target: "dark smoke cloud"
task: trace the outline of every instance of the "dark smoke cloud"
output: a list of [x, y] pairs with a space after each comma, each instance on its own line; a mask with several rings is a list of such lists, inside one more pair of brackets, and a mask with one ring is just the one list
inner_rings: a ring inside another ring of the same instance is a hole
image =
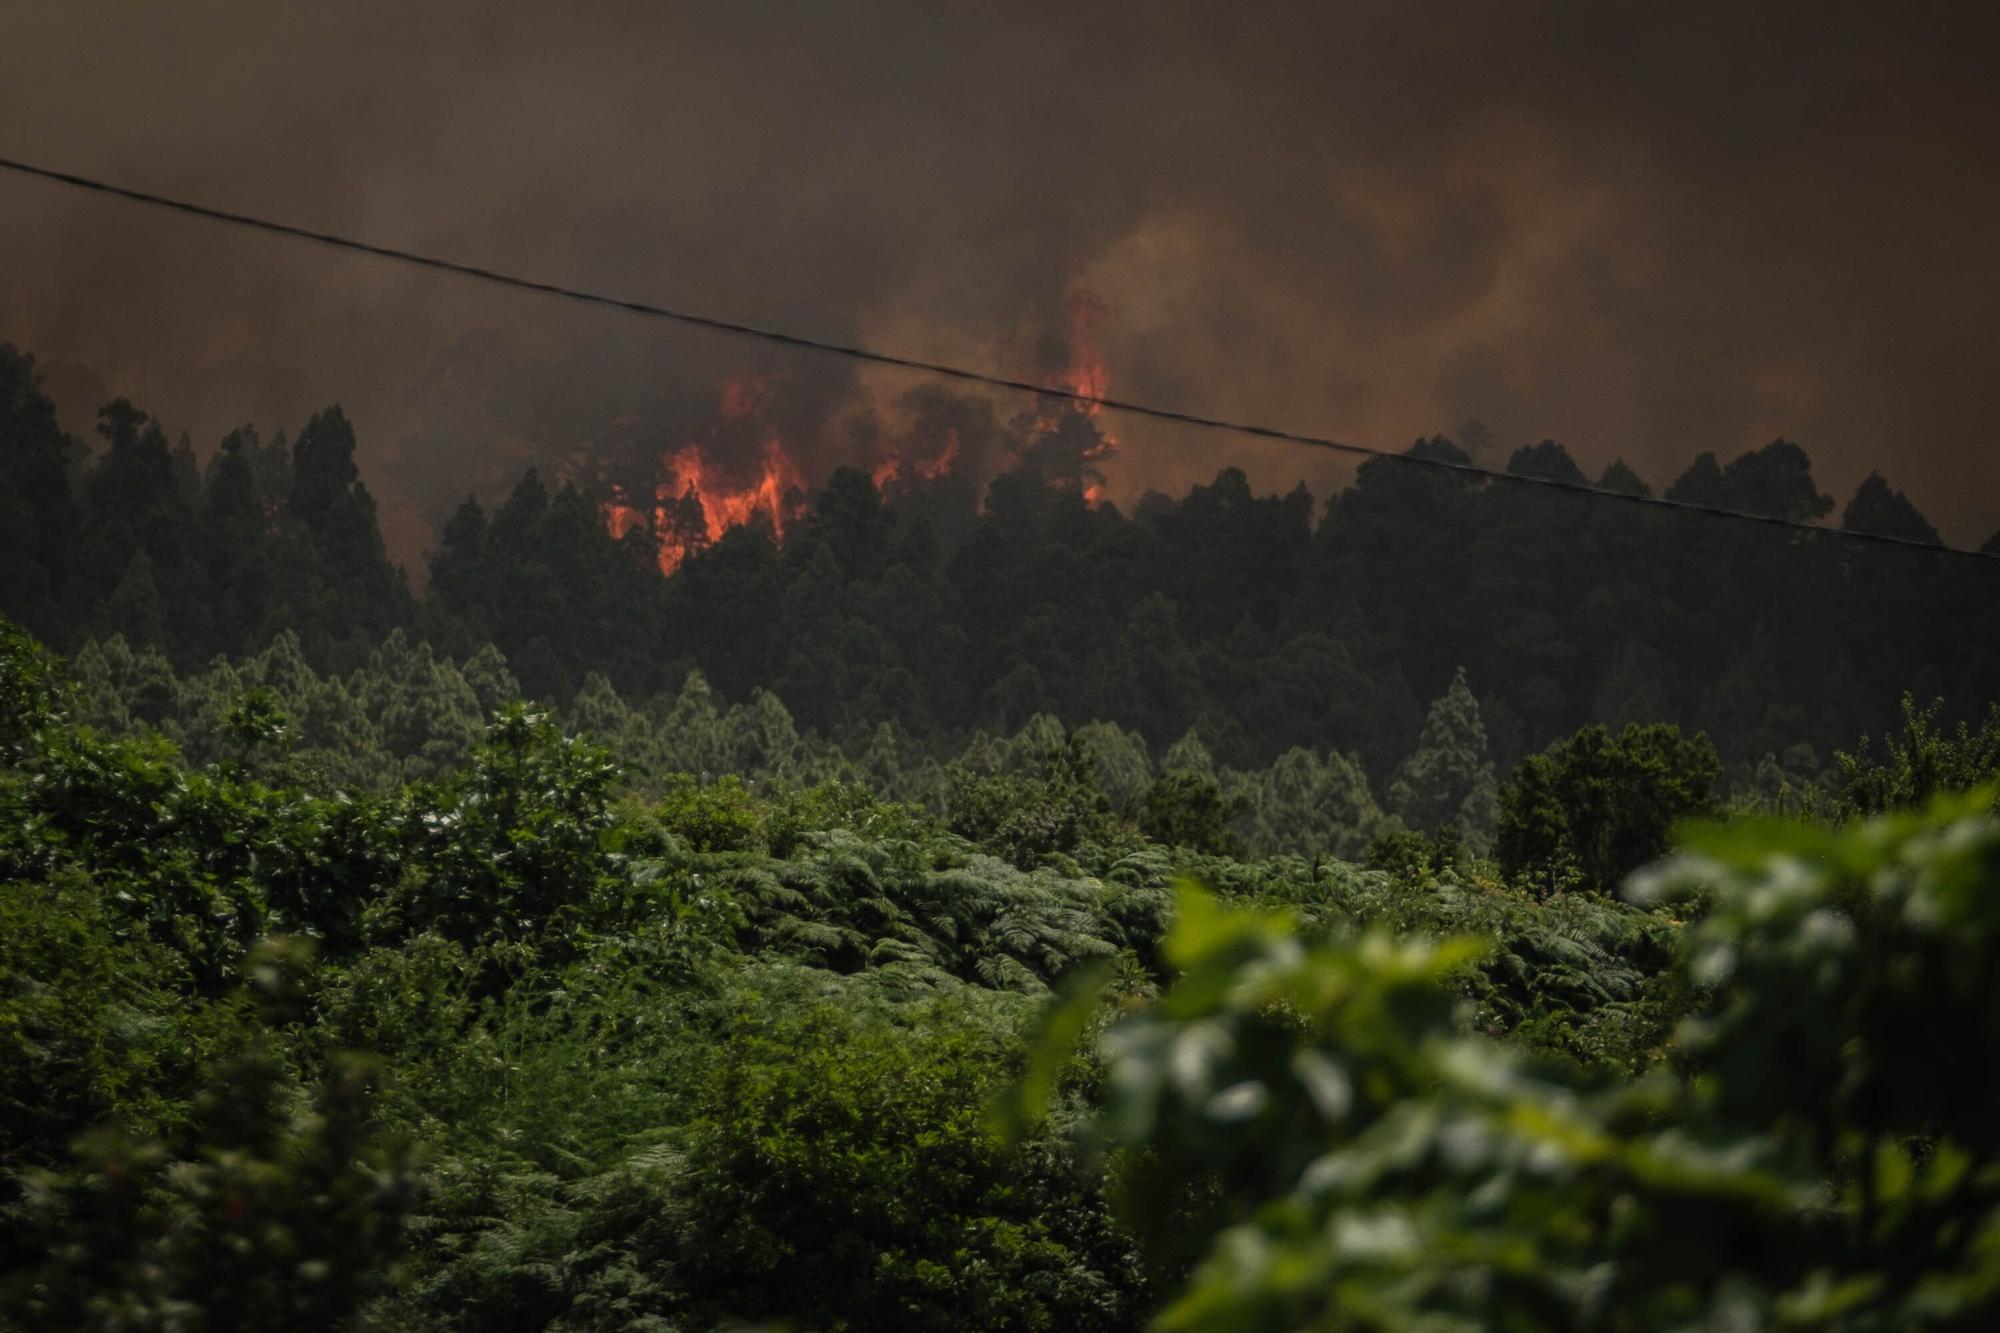
[[[1812, 451], [1823, 486], [1842, 497], [1879, 466], [1955, 540], [1979, 542], [2000, 524], [1998, 321], [2000, 177], [1991, 21], [1973, 6], [1510, 4], [1063, 6], [346, 4], [308, 8], [241, 1], [200, 5], [19, 6], [0, 57], [0, 152], [571, 283], [1023, 374], [1041, 369], [1071, 291], [1090, 289], [1112, 309], [1098, 330], [1118, 394], [1324, 432], [1383, 448], [1479, 420], [1488, 456], [1552, 435], [1594, 469], [1621, 455], [1660, 485], [1702, 448], [1732, 453], [1784, 434]], [[415, 558], [437, 513], [470, 490], [491, 496], [529, 462], [607, 480], [702, 430], [730, 373], [777, 376], [772, 411], [813, 467], [949, 410], [899, 376], [647, 324], [0, 179], [0, 336], [38, 351], [75, 427], [103, 392], [125, 392], [206, 447], [246, 418], [270, 432], [338, 399], [354, 418], [400, 554]], [[1110, 470], [1114, 498], [1186, 485], [1233, 461], [1266, 488], [1337, 481], [1339, 461], [1216, 436], [1107, 421], [1125, 447]]]

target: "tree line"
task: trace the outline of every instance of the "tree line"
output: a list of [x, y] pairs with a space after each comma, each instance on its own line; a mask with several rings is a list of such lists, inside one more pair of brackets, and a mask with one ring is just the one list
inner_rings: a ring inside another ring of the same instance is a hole
[[[104, 407], [94, 451], [62, 432], [26, 354], [0, 354], [0, 608], [68, 651], [115, 633], [186, 671], [257, 652], [288, 630], [313, 668], [345, 674], [395, 632], [462, 662], [494, 645], [527, 695], [569, 705], [599, 676], [628, 700], [675, 690], [695, 670], [731, 706], [774, 693], [799, 729], [859, 752], [887, 725], [896, 744], [946, 758], [978, 731], [1010, 735], [1038, 716], [1113, 723], [1141, 737], [1156, 758], [1191, 732], [1218, 764], [1261, 769], [1294, 749], [1353, 757], [1379, 786], [1416, 747], [1428, 708], [1462, 669], [1480, 702], [1493, 760], [1501, 769], [1586, 725], [1667, 722], [1712, 736], [1737, 786], [1770, 772], [1816, 773], [1857, 733], [1887, 730], [1906, 691], [1972, 717], [2000, 678], [2000, 578], [1978, 563], [1685, 514], [1657, 512], [1373, 460], [1322, 506], [1304, 490], [1259, 497], [1233, 468], [1177, 499], [1149, 493], [1128, 512], [1084, 499], [1026, 463], [994, 479], [979, 505], [962, 485], [899, 487], [892, 503], [859, 471], [830, 476], [782, 542], [756, 522], [729, 530], [662, 579], [643, 530], [612, 539], [595, 496], [531, 472], [491, 511], [470, 498], [441, 528], [421, 597], [387, 560], [347, 419], [337, 407], [315, 415], [292, 440], [235, 430], [207, 461], [123, 399]], [[1727, 461], [1700, 454], [1664, 495], [1805, 522], [1832, 516], [1803, 448], [1780, 440]], [[1905, 496], [1872, 474], [1839, 512], [1841, 527], [1935, 542], [1937, 533]], [[1622, 463], [1589, 480], [1559, 444], [1517, 450], [1508, 470], [1643, 492], [1649, 485]], [[1451, 441], [1427, 439], [1411, 453], [1464, 462]]]

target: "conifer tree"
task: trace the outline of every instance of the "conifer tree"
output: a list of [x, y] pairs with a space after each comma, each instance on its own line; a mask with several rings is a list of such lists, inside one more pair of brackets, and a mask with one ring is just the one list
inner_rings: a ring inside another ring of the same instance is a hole
[[1940, 534], [1901, 490], [1894, 489], [1879, 472], [1872, 472], [1859, 486], [1843, 511], [1841, 526], [1844, 530], [1865, 532], [1929, 544], [1940, 544]]
[[1388, 788], [1388, 806], [1415, 830], [1432, 833], [1450, 827], [1470, 846], [1483, 847], [1491, 833], [1497, 789], [1493, 767], [1487, 756], [1487, 737], [1478, 705], [1460, 667], [1445, 694], [1431, 704], [1415, 751], [1399, 767]]

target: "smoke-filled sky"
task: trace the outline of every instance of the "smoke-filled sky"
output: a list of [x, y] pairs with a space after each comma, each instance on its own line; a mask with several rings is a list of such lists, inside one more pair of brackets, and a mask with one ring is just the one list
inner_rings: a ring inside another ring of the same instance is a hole
[[[1422, 434], [1468, 435], [1489, 462], [1544, 436], [1562, 440], [1591, 472], [1622, 455], [1659, 487], [1704, 448], [1730, 455], [1782, 435], [1805, 445], [1837, 500], [1878, 467], [1958, 543], [1980, 543], [2000, 524], [1999, 114], [1993, 22], [1972, 5], [1507, 3], [925, 5], [725, 3], [68, 3], [12, 7], [0, 56], [0, 154], [547, 279], [1015, 374], [1046, 374], [1062, 353], [1067, 299], [1087, 290], [1108, 308], [1096, 331], [1115, 394], [1398, 448]], [[123, 392], [206, 450], [235, 423], [295, 429], [316, 406], [345, 404], [399, 556], [420, 555], [429, 520], [469, 490], [491, 496], [531, 458], [579, 471], [699, 434], [730, 374], [774, 375], [773, 416], [811, 472], [831, 466], [867, 403], [893, 419], [908, 378], [701, 335], [0, 176], [0, 337], [35, 351], [74, 431], [99, 398]], [[1107, 421], [1122, 440], [1110, 494], [1180, 489], [1233, 462], [1268, 490], [1343, 477], [1338, 460], [1224, 436]]]

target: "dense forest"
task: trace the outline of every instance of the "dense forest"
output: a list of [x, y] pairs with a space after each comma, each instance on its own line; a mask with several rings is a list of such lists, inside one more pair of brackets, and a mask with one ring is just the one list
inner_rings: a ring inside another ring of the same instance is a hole
[[[1476, 855], [1453, 833], [1384, 832], [1356, 860], [1232, 849], [1217, 785], [1174, 769], [1121, 804], [1100, 788], [1088, 742], [1060, 732], [990, 772], [955, 764], [938, 810], [883, 800], [863, 786], [634, 773], [519, 700], [500, 700], [467, 750], [349, 784], [298, 733], [271, 685], [245, 685], [209, 724], [170, 711], [115, 735], [77, 720], [92, 707], [59, 663], [11, 628], [0, 646], [0, 1326], [15, 1328], [713, 1329], [753, 1321], [826, 1329], [1450, 1327], [1980, 1327], [2000, 1309], [2000, 1149], [1990, 1118], [1994, 999], [2000, 718], [1944, 730], [1928, 710], [1800, 796], [1803, 819], [1687, 830], [1680, 855], [1660, 863], [1677, 820], [1718, 811], [1714, 749], [1668, 725], [1586, 729], [1522, 763], [1497, 792], [1493, 854]], [[217, 748], [194, 764], [160, 733], [174, 724]]]
[[[1371, 463], [1334, 498], [1253, 496], [1241, 473], [1121, 512], [1025, 462], [975, 496], [835, 472], [785, 531], [735, 526], [663, 575], [648, 532], [611, 536], [599, 496], [531, 473], [489, 514], [469, 500], [443, 529], [420, 596], [386, 556], [349, 422], [332, 407], [287, 440], [240, 429], [204, 460], [127, 402], [106, 405], [91, 449], [63, 433], [26, 355], [0, 350], [0, 1114], [0, 1328], [586, 1330], [1983, 1328], [2000, 1315], [2000, 971], [2000, 581], [1979, 562]], [[1780, 441], [1725, 463], [1703, 454], [1666, 493], [1801, 521], [1832, 516], [1801, 448]], [[1845, 527], [1936, 540], [1908, 499], [1872, 476], [1839, 515]], [[1564, 450], [1544, 443], [1509, 466], [1580, 478]]]
[[[419, 598], [386, 557], [348, 419], [329, 407], [287, 440], [244, 426], [206, 457], [122, 399], [103, 408], [93, 448], [63, 432], [25, 354], [0, 351], [0, 609], [62, 652], [115, 635], [186, 672], [261, 651], [288, 630], [308, 666], [345, 676], [394, 632], [460, 662], [495, 648], [527, 696], [566, 705], [604, 682], [635, 710], [678, 696], [695, 671], [725, 706], [775, 694], [798, 729], [855, 752], [882, 743], [944, 759], [981, 733], [1012, 734], [1037, 716], [1122, 726], [1158, 755], [1191, 734], [1219, 764], [1261, 770], [1294, 749], [1346, 756], [1381, 786], [1417, 744], [1428, 709], [1464, 673], [1500, 769], [1588, 723], [1669, 722], [1713, 738], [1735, 786], [1750, 786], [1760, 765], [1802, 779], [1822, 772], [1837, 748], [1892, 725], [1905, 691], [1973, 717], [2000, 680], [2000, 585], [1985, 563], [1631, 506], [1374, 460], [1323, 505], [1303, 490], [1258, 497], [1234, 469], [1176, 499], [1151, 493], [1129, 512], [1086, 500], [1045, 457], [1026, 457], [978, 493], [958, 475], [895, 482], [888, 499], [863, 472], [839, 470], [808, 498], [781, 543], [761, 520], [694, 537], [671, 577], [659, 576], [654, 535], [642, 527], [612, 538], [600, 494], [530, 471], [491, 512], [470, 499], [442, 525]], [[1663, 495], [1805, 522], [1834, 516], [1803, 448], [1780, 440], [1723, 462], [1702, 453]], [[1938, 534], [1902, 493], [1872, 474], [1838, 512], [1839, 526], [1934, 543]], [[1621, 463], [1590, 479], [1558, 443], [1518, 450], [1507, 469], [1645, 492], [1649, 485]], [[1452, 442], [1430, 438], [1411, 453], [1463, 460]]]

